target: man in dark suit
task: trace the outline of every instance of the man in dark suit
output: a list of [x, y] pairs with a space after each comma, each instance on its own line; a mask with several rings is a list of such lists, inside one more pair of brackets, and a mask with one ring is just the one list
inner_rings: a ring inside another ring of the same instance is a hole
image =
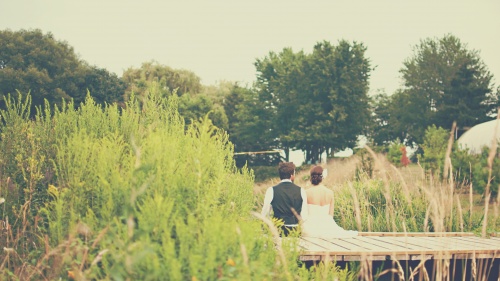
[[295, 178], [295, 166], [293, 162], [280, 162], [278, 169], [281, 181], [280, 183], [267, 189], [265, 196], [261, 214], [264, 216], [268, 216], [272, 208], [274, 218], [281, 219], [284, 223], [281, 229], [282, 231], [282, 236], [288, 236], [291, 230], [295, 229], [299, 223], [299, 219], [296, 214], [300, 215], [304, 219], [308, 216], [307, 201], [307, 196], [304, 189], [294, 184], [293, 181]]

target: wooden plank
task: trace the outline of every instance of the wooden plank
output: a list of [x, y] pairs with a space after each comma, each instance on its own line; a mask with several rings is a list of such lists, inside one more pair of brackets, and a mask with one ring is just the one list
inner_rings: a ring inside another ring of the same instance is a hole
[[[375, 250], [375, 249], [374, 245], [371, 245], [364, 242], [360, 240], [353, 238], [341, 238], [340, 237], [339, 242], [349, 247], [349, 249], [353, 250], [370, 252]], [[382, 250], [384, 251], [387, 249], [383, 248], [379, 248], [378, 250]]]
[[388, 237], [379, 238], [373, 237], [366, 237], [364, 238], [368, 238], [370, 242], [387, 248], [387, 251], [392, 252], [402, 253], [410, 251], [419, 251], [424, 252], [429, 250], [433, 249], [425, 246], [415, 245], [414, 245], [410, 243], [395, 243], [395, 242], [392, 238]]
[[332, 261], [343, 261], [343, 256], [329, 256], [327, 259], [327, 255], [301, 255], [299, 258], [299, 260], [304, 261], [327, 261], [325, 260]]
[[444, 243], [450, 243], [454, 245], [456, 244], [465, 249], [485, 249], [489, 250], [494, 248], [494, 246], [476, 242], [480, 240], [473, 241], [469, 240], [465, 240], [459, 237], [451, 237], [447, 239], [449, 240], [444, 241]]
[[497, 253], [497, 255], [487, 254], [483, 254], [467, 253], [464, 253], [460, 254], [453, 254], [453, 259], [459, 260], [466, 259], [490, 259], [495, 258], [495, 259], [499, 257]]
[[462, 239], [458, 237], [455, 237], [451, 239], [454, 239], [463, 245], [467, 245], [475, 249], [496, 249], [494, 248], [500, 249], [500, 243], [496, 245], [492, 244], [489, 243], [483, 240], [477, 239], [470, 240]]
[[372, 236], [383, 237], [388, 236], [395, 237], [393, 236], [399, 237], [397, 236], [419, 237], [423, 236], [426, 237], [449, 237], [453, 236], [460, 237], [471, 236], [475, 236], [474, 233], [464, 232], [360, 232], [359, 231], [358, 236]]
[[397, 239], [398, 237], [379, 237], [377, 238], [373, 238], [375, 239], [386, 243], [390, 245], [393, 245], [393, 247], [402, 247], [407, 248], [407, 251], [426, 251], [433, 250], [433, 248], [428, 246], [413, 242], [414, 241], [413, 239], [409, 241], [407, 240], [412, 238], [408, 237], [399, 237], [405, 239], [401, 241]]
[[377, 240], [372, 237], [368, 237], [358, 236], [360, 237], [355, 237], [356, 240], [359, 240], [369, 244], [373, 246], [374, 248], [372, 249], [380, 250], [380, 251], [384, 250], [389, 251], [403, 251], [409, 249], [406, 247], [400, 246], [396, 246], [389, 244], [386, 242]]
[[412, 261], [419, 260], [426, 260], [434, 258], [434, 255], [430, 254], [426, 254], [422, 255], [411, 255], [409, 260], [414, 260]]
[[303, 250], [308, 251], [320, 252], [323, 251], [330, 251], [320, 245], [315, 244], [303, 239], [300, 239], [299, 241], [299, 245]]
[[454, 244], [452, 244], [448, 242], [446, 242], [447, 240], [436, 238], [438, 237], [411, 237], [413, 238], [411, 242], [412, 243], [418, 244], [425, 245], [430, 248], [433, 252], [442, 251], [446, 251], [454, 249], [460, 249], [460, 247], [458, 247]]
[[491, 239], [486, 238], [474, 237], [457, 237], [455, 238], [460, 240], [467, 241], [468, 241], [479, 244], [487, 245], [493, 247], [495, 247], [500, 249], [500, 239], [496, 241]]
[[389, 260], [390, 258], [390, 256], [386, 255], [379, 255], [361, 256], [351, 255], [348, 255], [344, 256], [344, 261], [363, 261], [367, 260], [372, 261], [382, 261]]
[[491, 249], [486, 247], [475, 247], [467, 243], [464, 243], [457, 240], [453, 240], [455, 237], [412, 237], [412, 242], [415, 243], [422, 243], [420, 244], [431, 246], [434, 251], [441, 251], [459, 250], [461, 249], [466, 250], [487, 249], [485, 250]]
[[341, 252], [350, 251], [350, 249], [344, 246], [334, 243], [335, 241], [330, 242], [320, 238], [310, 237], [302, 237], [301, 239], [313, 244], [320, 246], [325, 249], [326, 252], [336, 251]]
[[478, 258], [498, 258], [500, 254], [500, 239], [496, 240], [482, 238], [468, 235], [460, 236], [454, 234], [446, 236], [439, 236], [433, 235], [429, 236], [421, 235], [404, 236], [400, 235], [387, 235], [381, 236], [365, 235], [349, 238], [344, 238], [326, 239], [305, 237], [302, 243], [303, 248], [301, 260], [331, 260], [342, 261], [379, 260], [397, 259], [400, 260], [419, 260], [432, 258], [441, 259]]

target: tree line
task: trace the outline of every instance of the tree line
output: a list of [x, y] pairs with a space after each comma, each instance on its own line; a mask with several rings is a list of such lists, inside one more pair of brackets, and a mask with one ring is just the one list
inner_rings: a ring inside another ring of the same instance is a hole
[[[190, 70], [172, 68], [154, 61], [144, 63], [138, 68], [129, 68], [119, 77], [105, 69], [90, 65], [78, 56], [67, 42], [56, 40], [52, 34], [36, 30], [4, 31], [0, 32], [0, 106], [5, 107], [6, 96], [18, 93], [32, 96], [33, 116], [46, 105], [58, 106], [71, 100], [77, 108], [89, 93], [98, 104], [116, 104], [123, 108], [132, 96], [144, 99], [149, 86], [154, 83], [164, 96], [178, 95], [179, 112], [187, 125], [198, 119], [208, 117], [214, 125], [227, 131], [236, 152], [284, 149], [287, 158], [290, 150], [299, 149], [306, 152], [306, 161], [313, 163], [318, 161], [325, 152], [332, 157], [336, 151], [356, 147], [357, 137], [364, 134], [373, 145], [387, 145], [398, 140], [406, 145], [417, 146], [423, 143], [426, 128], [433, 125], [449, 129], [455, 120], [461, 130], [491, 119], [499, 105], [500, 87], [495, 86], [493, 77], [475, 49], [471, 50], [455, 36], [448, 34], [440, 38], [426, 38], [415, 45], [414, 52], [403, 62], [400, 71], [403, 86], [394, 93], [380, 93], [374, 96], [369, 95], [369, 77], [374, 68], [366, 54], [367, 47], [363, 43], [341, 40], [335, 44], [325, 41], [316, 43], [311, 53], [284, 48], [278, 52], [271, 51], [267, 56], [255, 60], [256, 81], [250, 86], [227, 81], [214, 85], [202, 85], [199, 77]], [[264, 157], [248, 157], [237, 160], [239, 166], [247, 162], [255, 165], [270, 164], [280, 160], [278, 154], [268, 154]]]

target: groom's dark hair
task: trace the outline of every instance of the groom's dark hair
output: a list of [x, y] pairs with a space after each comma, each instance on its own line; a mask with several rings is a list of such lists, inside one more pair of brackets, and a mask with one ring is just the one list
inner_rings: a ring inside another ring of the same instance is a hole
[[293, 162], [280, 162], [279, 165], [278, 169], [279, 171], [279, 175], [281, 180], [286, 179], [290, 179], [291, 177], [295, 172], [295, 168], [296, 168]]

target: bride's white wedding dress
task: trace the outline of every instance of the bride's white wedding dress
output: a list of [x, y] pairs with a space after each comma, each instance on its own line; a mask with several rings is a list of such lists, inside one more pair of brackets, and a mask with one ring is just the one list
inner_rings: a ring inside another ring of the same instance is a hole
[[339, 226], [329, 214], [330, 205], [319, 206], [321, 205], [308, 204], [308, 211], [309, 215], [302, 225], [302, 236], [307, 237], [332, 238], [346, 238], [356, 236], [358, 235], [358, 231], [346, 230]]

